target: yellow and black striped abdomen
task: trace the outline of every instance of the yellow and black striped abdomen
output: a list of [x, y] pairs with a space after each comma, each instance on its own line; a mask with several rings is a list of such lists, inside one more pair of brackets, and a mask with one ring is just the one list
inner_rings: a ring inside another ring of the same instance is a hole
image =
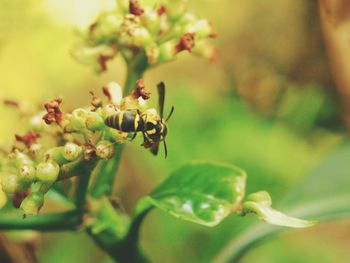
[[105, 124], [110, 127], [124, 132], [132, 132], [141, 131], [142, 129], [142, 120], [138, 114], [131, 111], [121, 111], [117, 113], [109, 116], [105, 119]]

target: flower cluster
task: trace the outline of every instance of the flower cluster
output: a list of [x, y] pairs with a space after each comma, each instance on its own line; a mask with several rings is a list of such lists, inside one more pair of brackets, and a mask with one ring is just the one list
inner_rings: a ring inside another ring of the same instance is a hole
[[187, 0], [165, 0], [161, 1], [149, 0], [116, 0], [116, 9], [101, 14], [83, 35], [83, 41], [73, 49], [72, 53], [75, 58], [82, 63], [86, 64], [93, 65], [97, 72], [101, 72], [107, 70], [107, 61], [115, 57], [119, 52], [128, 61], [140, 55], [144, 57], [149, 66], [151, 66], [174, 60], [177, 54], [183, 51], [188, 51], [195, 55], [209, 59], [214, 61], [216, 54], [215, 48], [209, 43], [208, 39], [215, 37], [216, 34], [212, 26], [207, 20], [198, 18], [190, 12], [187, 11]]
[[[34, 215], [38, 213], [44, 202], [45, 194], [58, 182], [80, 174], [81, 170], [86, 166], [94, 164], [100, 159], [108, 159], [113, 157], [115, 153], [115, 145], [130, 141], [128, 134], [109, 127], [105, 123], [105, 119], [120, 110], [133, 109], [140, 111], [145, 109], [145, 101], [150, 95], [146, 92], [142, 81], [138, 81], [135, 89], [130, 96], [122, 97], [121, 87], [117, 83], [112, 82], [103, 87], [103, 92], [108, 101], [104, 101], [91, 92], [92, 96], [91, 106], [86, 108], [78, 108], [66, 113], [61, 110], [62, 99], [56, 99], [45, 104], [45, 110], [31, 117], [30, 122], [31, 130], [24, 135], [16, 135], [16, 141], [11, 151], [6, 155], [0, 156], [0, 207], [5, 205], [8, 198], [12, 199], [14, 207], [23, 209], [24, 213]], [[50, 140], [55, 142], [50, 145]], [[43, 146], [49, 145], [49, 148]]]

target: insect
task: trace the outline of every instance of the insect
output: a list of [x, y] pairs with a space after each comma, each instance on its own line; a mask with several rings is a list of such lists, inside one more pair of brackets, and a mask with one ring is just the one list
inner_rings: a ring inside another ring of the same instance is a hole
[[157, 155], [159, 147], [160, 142], [163, 142], [165, 154], [165, 159], [167, 156], [167, 148], [165, 138], [167, 134], [167, 127], [166, 123], [172, 115], [174, 110], [174, 106], [172, 106], [170, 112], [164, 121], [163, 114], [164, 110], [165, 90], [165, 85], [162, 81], [157, 85], [158, 95], [158, 108], [159, 115], [155, 110], [151, 109], [142, 112], [138, 110], [126, 110], [120, 111], [107, 117], [105, 121], [105, 124], [110, 127], [118, 130], [124, 132], [134, 132], [132, 139], [133, 140], [136, 136], [138, 132], [142, 132], [144, 141], [143, 145], [145, 148], [149, 148], [154, 155]]

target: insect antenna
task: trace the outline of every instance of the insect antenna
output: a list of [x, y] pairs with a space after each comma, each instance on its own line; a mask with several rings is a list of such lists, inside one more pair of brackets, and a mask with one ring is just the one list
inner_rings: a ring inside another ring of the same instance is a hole
[[163, 140], [164, 150], [165, 154], [165, 158], [167, 158], [167, 147], [166, 142], [167, 141]]
[[165, 121], [166, 122], [169, 120], [172, 115], [174, 111], [174, 106], [172, 106], [172, 107], [169, 114], [168, 115], [168, 116]]

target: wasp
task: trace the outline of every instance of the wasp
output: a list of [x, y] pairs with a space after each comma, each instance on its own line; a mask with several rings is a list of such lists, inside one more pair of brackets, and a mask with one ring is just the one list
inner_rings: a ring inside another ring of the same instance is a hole
[[146, 148], [150, 148], [151, 152], [155, 155], [157, 155], [159, 147], [160, 142], [163, 142], [165, 154], [165, 159], [167, 156], [167, 147], [166, 143], [165, 138], [167, 134], [167, 125], [166, 123], [172, 115], [174, 110], [174, 106], [173, 105], [166, 119], [163, 118], [164, 107], [165, 93], [165, 85], [162, 81], [157, 85], [158, 95], [158, 108], [159, 115], [155, 110], [151, 109], [142, 112], [139, 110], [123, 110], [109, 116], [105, 120], [105, 124], [109, 127], [116, 129], [123, 132], [135, 132], [131, 140], [135, 138], [138, 132], [142, 133], [144, 141], [142, 145]]

